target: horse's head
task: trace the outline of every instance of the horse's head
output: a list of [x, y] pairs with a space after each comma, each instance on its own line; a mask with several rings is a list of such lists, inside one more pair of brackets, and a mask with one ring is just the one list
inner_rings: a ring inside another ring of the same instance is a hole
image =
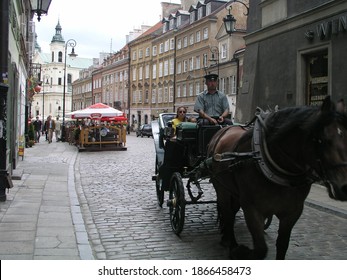
[[319, 161], [318, 173], [328, 189], [329, 196], [334, 199], [345, 201], [347, 200], [347, 116], [344, 110], [338, 109], [337, 112], [334, 105], [328, 96], [324, 101], [319, 114], [321, 126], [318, 130], [319, 132], [316, 140], [316, 150], [318, 155]]

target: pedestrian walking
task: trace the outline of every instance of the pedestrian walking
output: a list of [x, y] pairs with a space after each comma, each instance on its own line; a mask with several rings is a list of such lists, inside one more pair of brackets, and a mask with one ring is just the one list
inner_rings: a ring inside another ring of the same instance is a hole
[[60, 142], [61, 136], [60, 138], [61, 132], [61, 124], [58, 117], [56, 118], [55, 127], [55, 135], [57, 143], [59, 140]]
[[45, 126], [48, 136], [48, 142], [51, 143], [52, 143], [53, 132], [55, 131], [55, 121], [53, 120], [51, 114], [50, 117], [49, 115], [45, 124]]
[[34, 122], [33, 123], [35, 135], [35, 139], [34, 139], [36, 143], [38, 143], [40, 138], [40, 135], [42, 127], [42, 123], [40, 119], [39, 120], [39, 116], [36, 116], [36, 118]]

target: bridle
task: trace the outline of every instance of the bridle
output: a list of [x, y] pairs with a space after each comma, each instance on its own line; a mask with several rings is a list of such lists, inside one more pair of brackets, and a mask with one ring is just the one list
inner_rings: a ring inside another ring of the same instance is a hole
[[320, 178], [314, 174], [314, 170], [310, 167], [303, 170], [296, 164], [296, 162], [289, 157], [286, 158], [286, 161], [291, 163], [293, 166], [297, 166], [299, 171], [295, 172], [289, 171], [279, 166], [272, 157], [270, 153], [268, 148], [268, 144], [266, 138], [267, 129], [265, 121], [269, 113], [263, 111], [259, 109], [256, 116], [253, 133], [252, 144], [252, 148], [254, 152], [257, 156], [253, 158], [255, 158], [258, 167], [267, 179], [271, 181], [276, 184], [284, 186], [297, 186], [311, 184]]

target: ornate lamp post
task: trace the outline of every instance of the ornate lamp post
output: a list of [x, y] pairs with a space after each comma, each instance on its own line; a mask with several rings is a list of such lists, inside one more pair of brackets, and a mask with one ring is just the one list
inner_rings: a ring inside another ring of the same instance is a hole
[[66, 61], [67, 57], [67, 50], [68, 46], [73, 48], [69, 56], [73, 58], [76, 57], [77, 57], [77, 55], [74, 50], [74, 48], [76, 45], [77, 44], [75, 40], [74, 39], [70, 39], [66, 42], [65, 47], [65, 55], [64, 60], [65, 58], [64, 65], [64, 73], [63, 92], [63, 111], [62, 130], [62, 135], [61, 139], [63, 143], [64, 142], [66, 141], [65, 124], [65, 107], [66, 89], [66, 71], [67, 65]]
[[[236, 20], [232, 14], [231, 13], [232, 7], [231, 5], [227, 8], [229, 12], [230, 13], [223, 18], [223, 20], [226, 32], [230, 35], [236, 30], [235, 28]], [[244, 14], [246, 17], [249, 13], [249, 8], [246, 4], [242, 2], [237, 0], [233, 0], [233, 1], [231, 4], [236, 2], [241, 4], [244, 5], [247, 10]]]
[[42, 13], [43, 14], [47, 14], [48, 12], [49, 7], [52, 1], [53, 0], [30, 0], [31, 6], [32, 7], [31, 10], [33, 14], [37, 13], [37, 18], [40, 23]]

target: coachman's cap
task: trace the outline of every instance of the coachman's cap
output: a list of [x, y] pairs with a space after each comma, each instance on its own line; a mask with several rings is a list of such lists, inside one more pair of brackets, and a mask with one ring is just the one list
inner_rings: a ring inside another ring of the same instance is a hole
[[216, 74], [207, 74], [209, 75], [205, 75], [204, 77], [206, 80], [210, 80], [215, 81], [218, 79], [218, 75]]

